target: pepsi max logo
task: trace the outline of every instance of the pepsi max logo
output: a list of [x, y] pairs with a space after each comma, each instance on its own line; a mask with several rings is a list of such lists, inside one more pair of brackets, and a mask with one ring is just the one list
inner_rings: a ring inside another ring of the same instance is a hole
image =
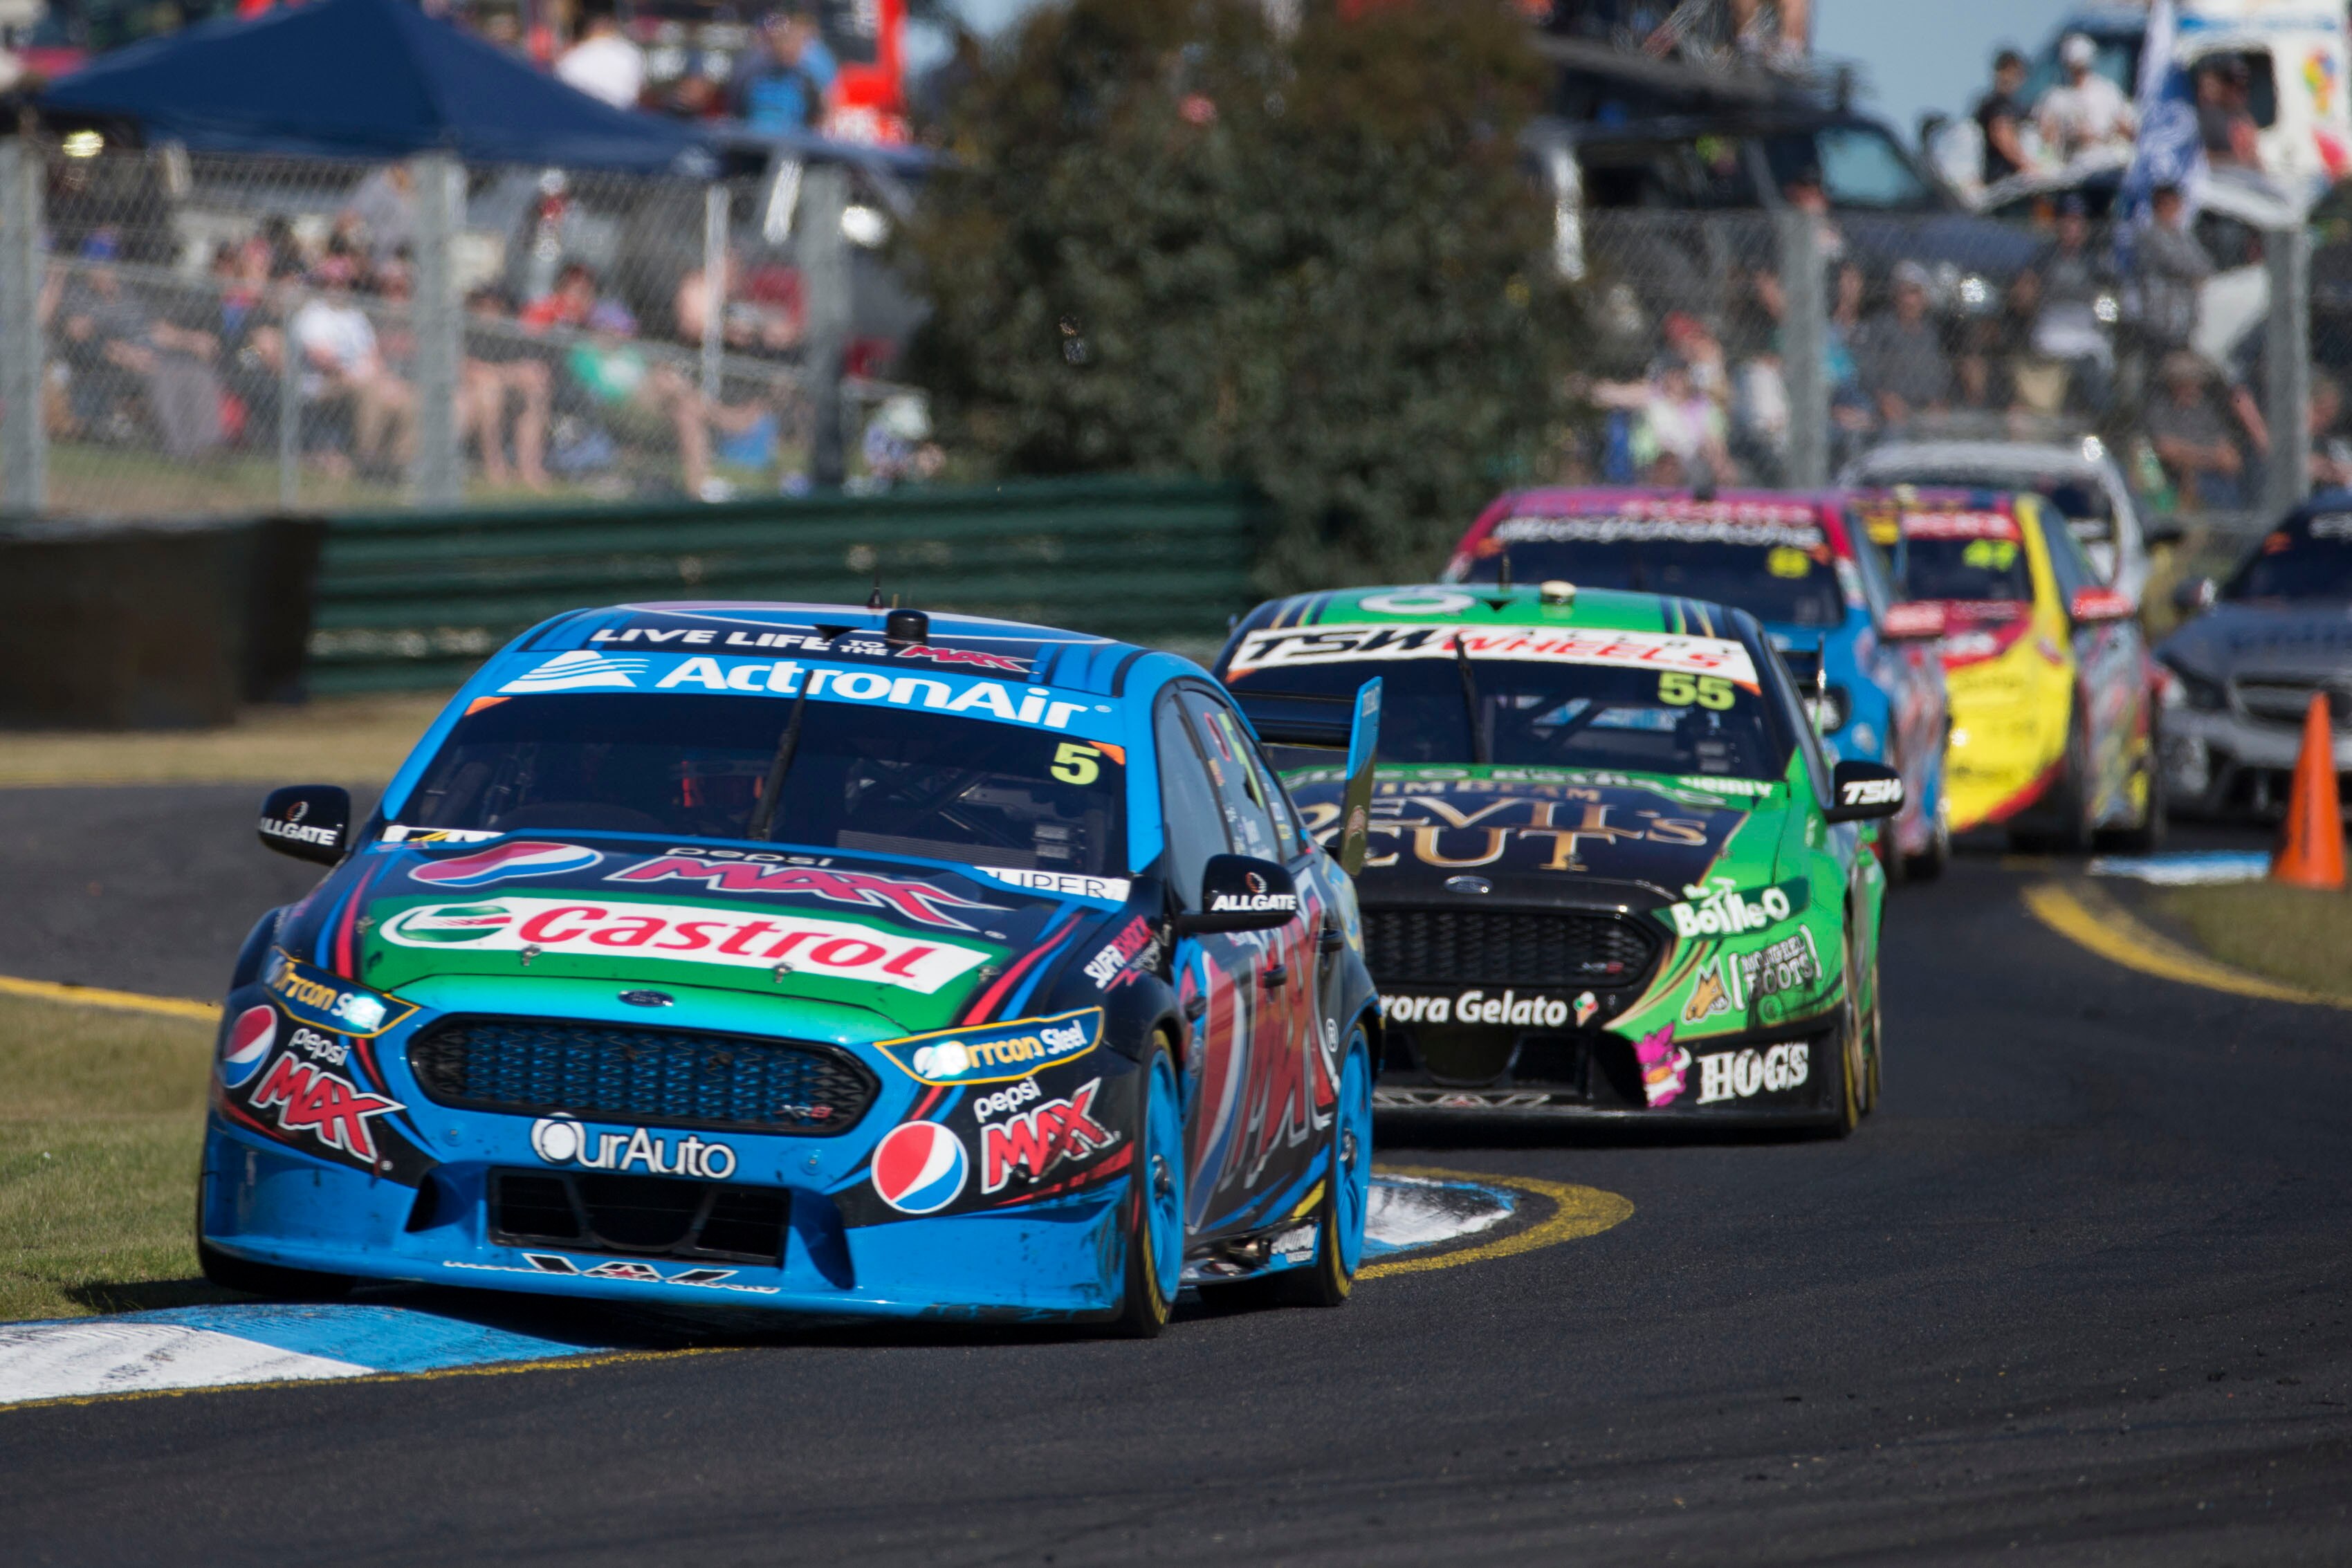
[[441, 886], [477, 887], [513, 878], [583, 871], [602, 862], [602, 852], [580, 846], [545, 841], [518, 841], [418, 866], [409, 873], [412, 881]]
[[970, 1160], [962, 1144], [950, 1130], [936, 1122], [916, 1121], [896, 1127], [877, 1144], [872, 1160], [871, 1180], [876, 1191], [885, 1203], [902, 1213], [926, 1216], [949, 1207], [961, 1193], [969, 1177]]
[[258, 1072], [276, 1041], [278, 1019], [275, 1009], [266, 1005], [249, 1008], [235, 1019], [225, 1040], [218, 1070], [224, 1086], [234, 1089], [241, 1086]]

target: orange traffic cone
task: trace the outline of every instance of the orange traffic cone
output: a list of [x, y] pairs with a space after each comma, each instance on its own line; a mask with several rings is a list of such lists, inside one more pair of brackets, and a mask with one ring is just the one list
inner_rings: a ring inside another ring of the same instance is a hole
[[2308, 706], [2283, 837], [2270, 871], [2271, 881], [2304, 887], [2341, 892], [2346, 884], [2344, 838], [2331, 734], [2329, 699], [2324, 692], [2314, 695]]

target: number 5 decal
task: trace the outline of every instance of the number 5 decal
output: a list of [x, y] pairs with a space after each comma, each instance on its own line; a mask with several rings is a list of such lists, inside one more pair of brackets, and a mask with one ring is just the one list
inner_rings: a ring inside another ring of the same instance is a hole
[[1064, 743], [1059, 746], [1050, 770], [1055, 779], [1069, 784], [1082, 786], [1093, 783], [1099, 778], [1101, 750], [1093, 746], [1077, 743]]

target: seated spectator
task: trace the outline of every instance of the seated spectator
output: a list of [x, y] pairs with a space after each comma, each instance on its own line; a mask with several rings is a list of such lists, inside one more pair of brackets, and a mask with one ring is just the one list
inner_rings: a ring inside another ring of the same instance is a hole
[[659, 445], [666, 437], [675, 439], [685, 490], [698, 497], [709, 492], [709, 440], [701, 398], [694, 384], [674, 366], [655, 362], [635, 341], [636, 322], [621, 305], [606, 301], [593, 308], [587, 319], [588, 337], [572, 344], [566, 353], [566, 367], [573, 382], [589, 397], [599, 417], [617, 434], [643, 444]]
[[2096, 47], [2089, 37], [2074, 32], [2063, 40], [2060, 52], [2063, 79], [2046, 91], [2037, 107], [2036, 117], [2043, 144], [2066, 163], [2094, 152], [2128, 153], [2137, 129], [2135, 109], [2116, 84], [2095, 70]]
[[348, 455], [331, 449], [321, 454], [325, 465], [339, 475], [348, 473], [355, 463], [362, 472], [395, 475], [404, 472], [414, 449], [416, 409], [414, 387], [393, 373], [385, 362], [372, 321], [352, 299], [349, 277], [343, 269], [325, 263], [313, 281], [317, 291], [295, 314], [289, 327], [293, 342], [305, 368], [302, 384], [305, 402], [348, 412], [352, 423], [352, 448]]
[[560, 270], [551, 292], [526, 305], [518, 319], [522, 326], [535, 330], [552, 326], [583, 328], [598, 301], [598, 280], [594, 270], [584, 264], [572, 261]]
[[2158, 186], [2152, 194], [2150, 220], [2137, 237], [2134, 257], [2140, 294], [2139, 329], [2154, 351], [2164, 352], [2187, 349], [2198, 324], [2200, 290], [2214, 271], [2213, 262], [2189, 227], [2183, 193], [2176, 184]]
[[1927, 315], [1929, 277], [1919, 264], [1907, 260], [1897, 263], [1892, 273], [1892, 305], [1867, 323], [1856, 352], [1864, 385], [1871, 392], [1880, 422], [1888, 426], [1904, 427], [1919, 413], [1940, 413], [1950, 404], [1953, 380], [1938, 327]]
[[68, 394], [73, 427], [84, 434], [120, 443], [138, 440], [142, 411], [168, 456], [184, 462], [208, 454], [221, 444], [221, 388], [215, 366], [219, 353], [219, 338], [205, 320], [202, 298], [174, 298], [173, 314], [156, 311], [123, 284], [115, 267], [116, 241], [111, 230], [101, 229], [84, 242], [82, 266], [56, 293], [53, 321], [69, 379]]
[[584, 0], [582, 7], [583, 29], [580, 39], [557, 60], [555, 75], [569, 85], [617, 109], [635, 109], [643, 90], [646, 73], [645, 53], [622, 32], [613, 0]]
[[[461, 439], [471, 434], [479, 447], [485, 480], [493, 486], [505, 487], [519, 478], [530, 490], [543, 491], [550, 487], [543, 463], [551, 391], [550, 365], [530, 348], [506, 330], [509, 314], [505, 296], [493, 287], [476, 289], [466, 301], [471, 319], [461, 370], [458, 417]], [[512, 467], [508, 457], [507, 413], [512, 408]]]
[[788, 9], [772, 10], [761, 18], [760, 38], [747, 50], [729, 91], [732, 113], [754, 131], [797, 133], [815, 128], [822, 120], [825, 97], [836, 75], [836, 63], [819, 35], [815, 20], [803, 5], [795, 4]]
[[2311, 484], [2316, 489], [2352, 488], [2352, 428], [2347, 428], [2342, 387], [2331, 375], [2315, 371], [2312, 377], [2308, 417]]
[[415, 203], [413, 175], [405, 162], [391, 162], [364, 178], [336, 218], [334, 235], [342, 244], [330, 248], [363, 256], [377, 263], [413, 246], [415, 240]]
[[2191, 353], [2177, 352], [2167, 357], [2161, 369], [2162, 395], [2151, 403], [2145, 416], [2145, 428], [2164, 470], [2189, 509], [2228, 508], [2241, 505], [2243, 458], [2208, 392], [2208, 371], [2203, 361]]
[[2040, 281], [2041, 306], [2032, 329], [2032, 345], [2039, 356], [2066, 367], [2074, 403], [2094, 416], [2105, 413], [2113, 368], [2113, 346], [2098, 311], [2103, 298], [2113, 315], [2115, 278], [2104, 247], [2094, 247], [2084, 205], [2079, 196], [2068, 195], [2061, 204], [2054, 236], [2032, 267]]
[[2197, 114], [2200, 140], [2209, 163], [2215, 168], [2232, 167], [2259, 171], [2262, 166], [2258, 128], [2251, 111], [2251, 73], [2245, 61], [2237, 56], [2223, 56], [2200, 63], [2196, 82]]

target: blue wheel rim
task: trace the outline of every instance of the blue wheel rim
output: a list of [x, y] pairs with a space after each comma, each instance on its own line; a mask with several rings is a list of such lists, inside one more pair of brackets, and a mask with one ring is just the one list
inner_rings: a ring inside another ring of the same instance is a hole
[[1177, 1081], [1166, 1051], [1157, 1051], [1148, 1091], [1145, 1145], [1137, 1176], [1144, 1184], [1144, 1228], [1158, 1289], [1163, 1299], [1173, 1300], [1182, 1267], [1184, 1181]]
[[1372, 1117], [1370, 1067], [1365, 1039], [1360, 1031], [1351, 1038], [1341, 1081], [1334, 1140], [1333, 1176], [1338, 1239], [1343, 1272], [1352, 1278], [1362, 1258], [1372, 1163]]

